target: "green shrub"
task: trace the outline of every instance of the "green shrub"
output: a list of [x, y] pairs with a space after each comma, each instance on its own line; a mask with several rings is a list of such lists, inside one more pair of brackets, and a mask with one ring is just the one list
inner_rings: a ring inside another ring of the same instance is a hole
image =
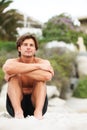
[[78, 86], [76, 88], [73, 94], [73, 96], [80, 98], [87, 98], [87, 76], [85, 77], [84, 77], [80, 79], [79, 80]]
[[15, 42], [11, 42], [7, 41], [8, 42], [2, 41], [0, 41], [0, 50], [4, 50], [8, 52], [11, 51], [15, 50], [16, 49], [16, 45]]
[[66, 49], [54, 48], [48, 49], [44, 48], [46, 49], [41, 49], [41, 51], [38, 51], [38, 56], [48, 59], [51, 63], [53, 67], [54, 71], [54, 75], [52, 79], [49, 83], [49, 84], [54, 85], [59, 89], [61, 90], [62, 88], [67, 87], [69, 82], [69, 78], [73, 76], [74, 74], [74, 69], [75, 65], [74, 67], [75, 62], [75, 58], [77, 54], [76, 54], [72, 52], [67, 52]]
[[2, 87], [2, 86], [5, 81], [4, 80], [4, 74], [2, 70], [2, 68], [0, 68], [0, 92]]
[[60, 14], [60, 15], [52, 17], [52, 18], [48, 20], [43, 27], [42, 32], [43, 36], [43, 40], [46, 41], [46, 40], [49, 41], [55, 40], [59, 41], [63, 41], [67, 43], [70, 43], [77, 44], [78, 37], [81, 37], [79, 36], [83, 37], [84, 41], [84, 43], [86, 46], [87, 48], [87, 34], [83, 33], [80, 28], [79, 26], [74, 25], [72, 18], [69, 16], [64, 15], [66, 14]]
[[4, 41], [0, 41], [0, 91], [1, 89], [1, 88], [5, 81], [4, 78], [4, 74], [2, 68], [3, 64], [5, 63], [6, 59], [13, 57], [16, 55], [16, 51], [14, 50], [16, 50], [16, 46], [15, 42]]

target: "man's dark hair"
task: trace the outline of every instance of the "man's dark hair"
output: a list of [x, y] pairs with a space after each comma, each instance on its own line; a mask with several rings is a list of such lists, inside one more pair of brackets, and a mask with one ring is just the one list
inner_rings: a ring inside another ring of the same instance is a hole
[[[23, 41], [27, 39], [31, 39], [34, 40], [36, 51], [38, 48], [38, 43], [35, 36], [32, 35], [27, 33], [28, 34], [25, 34], [21, 36], [18, 38], [16, 43], [17, 45], [17, 50], [19, 46], [20, 47], [22, 45]], [[21, 56], [21, 53], [19, 51], [19, 56]]]

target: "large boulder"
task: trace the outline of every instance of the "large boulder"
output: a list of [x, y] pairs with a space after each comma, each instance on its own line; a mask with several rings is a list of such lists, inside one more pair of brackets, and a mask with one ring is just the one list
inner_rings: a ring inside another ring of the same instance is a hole
[[47, 91], [48, 99], [50, 99], [54, 97], [59, 97], [60, 94], [56, 86], [53, 86], [47, 85]]
[[86, 76], [87, 74], [87, 52], [83, 52], [85, 53], [79, 53], [79, 54], [76, 59], [77, 67], [79, 77]]
[[3, 112], [1, 111], [5, 112], [6, 110], [6, 99], [7, 87], [8, 86], [7, 83], [4, 85], [3, 85], [0, 95], [0, 112]]

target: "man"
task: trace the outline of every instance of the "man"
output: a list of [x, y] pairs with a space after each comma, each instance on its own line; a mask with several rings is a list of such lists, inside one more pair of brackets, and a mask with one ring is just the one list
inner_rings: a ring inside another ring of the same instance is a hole
[[3, 66], [3, 70], [5, 74], [5, 78], [8, 83], [7, 97], [6, 104], [7, 111], [8, 111], [10, 115], [16, 118], [23, 118], [28, 116], [29, 115], [33, 115], [38, 119], [42, 119], [47, 109], [48, 102], [47, 98], [46, 87], [46, 82], [50, 80], [54, 74], [54, 72], [50, 63], [48, 60], [40, 59], [42, 58], [35, 57], [36, 50], [38, 49], [37, 41], [35, 37], [33, 35], [25, 34], [26, 35], [22, 35], [17, 41], [17, 49], [19, 53], [19, 57], [17, 58], [8, 59]]

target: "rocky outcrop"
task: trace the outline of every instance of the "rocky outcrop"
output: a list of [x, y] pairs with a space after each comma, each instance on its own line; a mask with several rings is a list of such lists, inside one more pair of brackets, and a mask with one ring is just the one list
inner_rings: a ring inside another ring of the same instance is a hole
[[77, 69], [79, 77], [86, 76], [87, 74], [87, 52], [83, 52], [85, 53], [79, 53], [76, 59]]

